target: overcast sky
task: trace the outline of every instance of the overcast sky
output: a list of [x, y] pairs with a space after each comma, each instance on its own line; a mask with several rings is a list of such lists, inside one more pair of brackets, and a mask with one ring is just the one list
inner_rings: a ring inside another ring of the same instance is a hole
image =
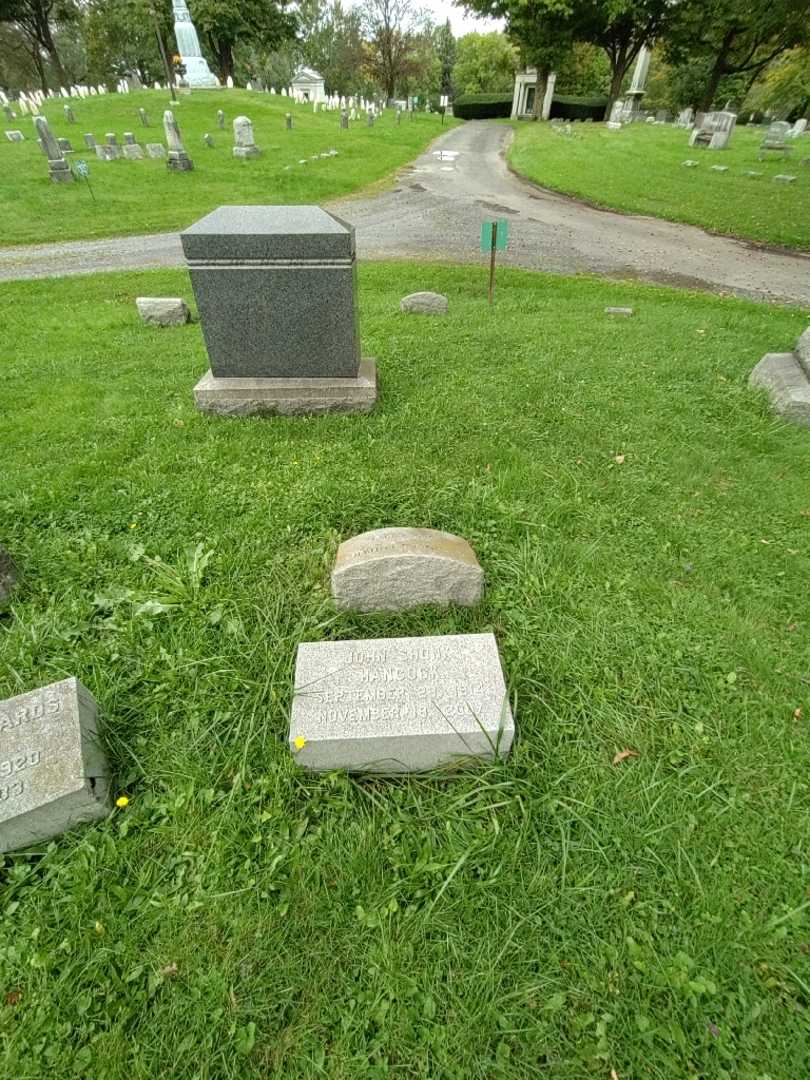
[[449, 0], [417, 0], [415, 6], [426, 9], [432, 13], [436, 23], [444, 23], [449, 17], [454, 35], [458, 37], [473, 31], [482, 32], [498, 31], [502, 28], [502, 20], [487, 20], [467, 15], [461, 7], [457, 7]]

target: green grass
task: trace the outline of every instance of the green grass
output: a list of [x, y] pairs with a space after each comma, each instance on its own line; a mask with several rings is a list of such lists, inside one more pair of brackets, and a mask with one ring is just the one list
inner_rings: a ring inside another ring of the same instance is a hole
[[[191, 294], [183, 272], [107, 275], [5, 285], [0, 535], [27, 575], [10, 612], [0, 619], [0, 698], [75, 673], [103, 703], [111, 762], [131, 805], [36, 852], [0, 859], [0, 1075], [5, 1077], [180, 1078], [595, 1078], [794, 1080], [810, 1073], [810, 839], [809, 432], [775, 421], [745, 379], [764, 351], [790, 348], [808, 314], [653, 287], [500, 271], [496, 308], [485, 306], [486, 269], [369, 264], [359, 270], [364, 353], [378, 357], [383, 397], [369, 416], [227, 421], [197, 415], [190, 390], [207, 365], [198, 324], [162, 331], [139, 323], [134, 296]], [[300, 640], [494, 630], [516, 706], [518, 737], [509, 762], [451, 779], [366, 780], [299, 775], [285, 745], [295, 647]], [[332, 611], [327, 575], [340, 539], [390, 523], [430, 526], [466, 535], [487, 571], [487, 599], [478, 609], [361, 617]], [[431, 320], [398, 313], [401, 295], [428, 286], [449, 294], [450, 316]], [[605, 303], [636, 307], [632, 320], [604, 317]], [[614, 767], [612, 756], [626, 747], [640, 755]], [[151, 599], [171, 605], [162, 615], [139, 607]]]
[[[46, 161], [38, 148], [33, 120], [25, 116], [4, 126], [24, 131], [25, 143], [0, 142], [0, 198], [4, 211], [0, 244], [19, 244], [137, 234], [183, 228], [219, 205], [239, 203], [322, 203], [376, 183], [419, 154], [442, 130], [438, 115], [417, 114], [396, 124], [394, 111], [386, 111], [373, 128], [367, 128], [364, 114], [346, 131], [341, 131], [338, 111], [314, 114], [311, 106], [293, 104], [288, 98], [255, 92], [235, 91], [201, 91], [182, 97], [174, 109], [186, 147], [196, 166], [192, 173], [171, 173], [163, 160], [101, 162], [84, 146], [83, 133], [90, 132], [102, 143], [107, 132], [115, 132], [121, 144], [124, 131], [132, 131], [140, 143], [164, 141], [162, 113], [171, 104], [166, 92], [152, 91], [70, 100], [78, 122], [71, 126], [64, 118], [62, 99], [47, 102], [43, 109], [55, 134], [69, 138], [75, 152], [71, 160], [85, 159], [90, 167], [90, 180], [95, 201], [83, 182], [56, 185], [49, 180]], [[256, 143], [264, 151], [261, 158], [242, 162], [233, 158], [232, 120], [242, 113], [252, 118]], [[222, 107], [226, 115], [226, 130], [217, 130], [216, 111]], [[332, 149], [338, 150], [338, 157], [310, 161], [312, 156]], [[142, 128], [137, 108], [146, 108], [151, 126]], [[284, 117], [289, 110], [294, 114], [294, 129], [287, 132]], [[216, 140], [213, 150], [202, 144], [206, 131]]]
[[[609, 131], [603, 124], [575, 124], [571, 138], [556, 134], [550, 124], [520, 124], [508, 156], [512, 166], [537, 184], [588, 200], [596, 205], [693, 224], [712, 231], [771, 245], [810, 250], [810, 169], [800, 163], [810, 152], [810, 138], [796, 140], [790, 161], [770, 152], [762, 162], [756, 161], [764, 130], [737, 127], [727, 150], [715, 151], [688, 147], [689, 132], [671, 127], [636, 124], [618, 131]], [[783, 172], [799, 177], [792, 185], [773, 181], [773, 176]], [[711, 172], [711, 165], [728, 165], [728, 173]], [[689, 159], [701, 162], [697, 168], [684, 168], [682, 162]], [[747, 170], [763, 172], [761, 177], [746, 177]]]

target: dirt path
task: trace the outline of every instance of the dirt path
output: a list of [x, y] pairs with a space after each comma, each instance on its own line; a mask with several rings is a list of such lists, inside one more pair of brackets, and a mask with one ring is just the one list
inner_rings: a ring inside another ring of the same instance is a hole
[[[481, 221], [494, 217], [510, 218], [510, 243], [501, 260], [504, 264], [563, 273], [590, 272], [618, 278], [630, 278], [730, 293], [758, 300], [776, 300], [810, 307], [810, 256], [763, 250], [686, 225], [598, 210], [566, 197], [538, 189], [511, 174], [503, 157], [512, 129], [504, 125], [472, 122], [451, 130], [414, 163], [400, 171], [394, 188], [375, 195], [346, 198], [328, 206], [356, 227], [360, 259], [396, 258], [461, 262], [480, 262], [478, 247]], [[0, 249], [0, 279], [7, 279], [184, 265], [177, 233]]]

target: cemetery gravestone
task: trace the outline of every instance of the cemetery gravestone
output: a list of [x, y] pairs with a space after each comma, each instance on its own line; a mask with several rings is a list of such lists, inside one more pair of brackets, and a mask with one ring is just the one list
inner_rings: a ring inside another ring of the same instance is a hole
[[7, 120], [12, 121], [16, 119], [16, 113], [12, 110], [10, 106], [4, 104], [3, 110]]
[[105, 144], [96, 144], [95, 149], [96, 155], [99, 160], [106, 161], [118, 160], [118, 148], [109, 146]]
[[136, 141], [134, 133], [130, 132], [124, 132], [124, 143], [127, 145], [135, 145]]
[[62, 183], [73, 182], [73, 176], [57, 140], [52, 133], [45, 117], [37, 116], [34, 122], [42, 143], [43, 149], [48, 159], [48, 168], [50, 177], [53, 182]]
[[166, 150], [162, 144], [148, 143], [145, 146], [148, 157], [152, 159], [164, 159], [166, 156]]
[[749, 385], [767, 391], [772, 409], [787, 421], [810, 428], [810, 327], [800, 337], [793, 352], [766, 354], [753, 370], [749, 378]]
[[103, 819], [109, 811], [109, 770], [98, 734], [98, 706], [89, 691], [75, 678], [70, 678], [0, 703], [0, 853], [49, 839], [80, 823]]
[[134, 143], [126, 143], [122, 149], [124, 158], [128, 160], [141, 160], [145, 157], [142, 149], [139, 144], [132, 142]]
[[171, 110], [165, 110], [164, 115], [164, 130], [168, 148], [168, 155], [167, 168], [172, 171], [190, 171], [194, 169], [193, 162], [189, 157], [182, 142], [179, 127]]
[[146, 127], [150, 126], [149, 123], [149, 118], [147, 113], [145, 109], [139, 108], [138, 112], [139, 116], [142, 126]]
[[287, 113], [285, 117], [286, 125], [286, 130], [293, 130], [293, 118], [291, 113]]
[[347, 111], [343, 110], [341, 113], [341, 129], [349, 129], [349, 115]]
[[804, 133], [808, 125], [808, 119], [803, 117], [797, 120], [788, 134], [788, 138], [795, 139]]
[[450, 533], [424, 528], [383, 528], [356, 536], [340, 544], [331, 577], [332, 595], [338, 608], [365, 612], [405, 610], [425, 604], [473, 606], [480, 601], [483, 589], [484, 575], [473, 550], [467, 541]]
[[233, 120], [233, 127], [235, 144], [233, 148], [233, 156], [243, 159], [254, 158], [260, 156], [261, 151], [255, 144], [251, 120], [244, 116], [239, 116]]
[[172, 298], [138, 297], [136, 301], [136, 306], [143, 321], [148, 325], [163, 326], [181, 325], [190, 321], [190, 311], [183, 298]]
[[220, 109], [217, 112], [217, 125], [220, 130], [224, 130], [225, 124], [225, 116], [224, 111]]
[[4, 132], [8, 141], [15, 142], [20, 142], [24, 141], [24, 136], [22, 132], [18, 130], [8, 130]]
[[689, 146], [707, 147], [711, 149], [724, 149], [728, 145], [736, 123], [736, 114], [725, 111], [715, 111], [704, 115], [699, 113], [689, 141]]
[[297, 764], [313, 772], [337, 769], [384, 774], [426, 771], [471, 759], [490, 761], [508, 756], [515, 729], [494, 634], [478, 634], [305, 643], [298, 646], [289, 740]]
[[787, 142], [791, 128], [790, 124], [784, 121], [775, 121], [770, 124], [759, 149], [758, 160], [763, 160], [765, 154], [769, 152], [776, 152], [781, 153], [783, 157], [788, 157], [792, 152], [792, 146]]
[[71, 144], [69, 140], [65, 138], [58, 138], [57, 141], [59, 146], [63, 153], [72, 153], [73, 149]]
[[13, 589], [17, 584], [19, 575], [15, 564], [8, 552], [0, 545], [0, 604], [4, 604], [8, 599]]
[[95, 149], [97, 145], [94, 135], [91, 133], [84, 133], [84, 139], [86, 147], [90, 149]]
[[368, 411], [377, 399], [376, 367], [372, 359], [361, 360], [356, 300], [356, 256], [354, 228], [317, 206], [223, 206], [180, 233], [212, 368], [195, 387], [196, 404], [204, 412], [238, 415], [254, 413], [308, 413]]
[[67, 123], [72, 124], [76, 124], [76, 119], [72, 109], [69, 105], [64, 105], [64, 113]]

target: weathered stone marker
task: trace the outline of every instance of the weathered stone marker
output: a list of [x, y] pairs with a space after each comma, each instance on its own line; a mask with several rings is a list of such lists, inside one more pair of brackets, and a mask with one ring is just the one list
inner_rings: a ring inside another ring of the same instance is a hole
[[424, 291], [410, 294], [400, 300], [400, 310], [405, 313], [412, 313], [430, 315], [442, 315], [448, 313], [448, 298], [444, 295], [429, 291]]
[[222, 109], [218, 110], [216, 115], [217, 121], [217, 125], [220, 130], [224, 130], [225, 124], [225, 115]]
[[754, 368], [749, 378], [749, 386], [767, 391], [773, 411], [789, 422], [810, 428], [810, 327], [799, 337], [794, 352], [766, 354]]
[[145, 147], [148, 157], [152, 159], [166, 159], [166, 150], [162, 143], [146, 143]]
[[373, 611], [404, 610], [424, 604], [458, 604], [471, 607], [480, 601], [483, 589], [484, 575], [473, 550], [466, 540], [453, 534], [432, 529], [395, 527], [375, 530], [353, 537], [340, 545], [331, 577], [332, 596], [341, 610]]
[[9, 597], [18, 580], [18, 573], [16, 565], [7, 551], [0, 545], [0, 604], [5, 603]]
[[293, 117], [291, 113], [286, 113], [285, 116], [286, 130], [293, 130]]
[[52, 838], [77, 824], [104, 818], [109, 810], [109, 770], [98, 735], [96, 703], [89, 691], [75, 678], [69, 678], [0, 703], [0, 853]]
[[472, 758], [490, 761], [507, 756], [514, 737], [514, 726], [495, 636], [482, 634], [304, 643], [298, 648], [289, 740], [290, 748], [300, 766], [313, 771], [344, 769], [357, 772], [396, 773], [424, 771]]
[[316, 206], [222, 206], [184, 231], [181, 236], [212, 370], [195, 386], [196, 404], [202, 411], [224, 414], [277, 413], [318, 413], [336, 411], [369, 411], [376, 399], [376, 369], [373, 359], [361, 360], [356, 300], [356, 265], [354, 228]]
[[161, 326], [167, 326], [182, 325], [190, 321], [190, 311], [183, 298], [171, 298], [137, 297], [136, 304], [138, 311], [143, 321], [148, 325]]
[[194, 167], [193, 162], [188, 155], [182, 142], [179, 127], [171, 110], [165, 110], [164, 115], [164, 131], [168, 147], [168, 153], [167, 168], [172, 171], [191, 171]]
[[34, 121], [42, 144], [43, 152], [47, 155], [49, 176], [53, 182], [73, 182], [73, 175], [57, 140], [51, 131], [47, 121], [44, 116], [37, 116]]
[[5, 133], [7, 140], [11, 142], [20, 142], [25, 141], [24, 134], [19, 130], [6, 130]]
[[245, 115], [234, 118], [233, 124], [234, 140], [233, 155], [239, 158], [246, 159], [260, 156], [261, 150], [255, 145], [252, 123]]

